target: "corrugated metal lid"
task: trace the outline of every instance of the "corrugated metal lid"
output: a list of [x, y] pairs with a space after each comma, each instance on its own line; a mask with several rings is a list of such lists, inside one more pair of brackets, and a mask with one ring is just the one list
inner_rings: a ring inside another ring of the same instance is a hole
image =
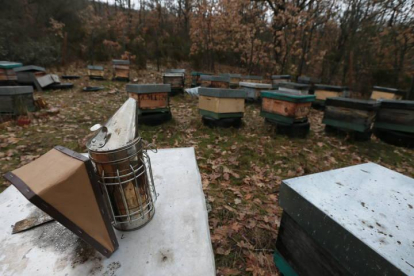
[[272, 79], [291, 79], [291, 75], [272, 75]]
[[315, 87], [316, 90], [324, 90], [337, 92], [341, 92], [345, 90], [348, 90], [348, 87], [342, 86], [327, 85], [323, 84], [316, 84]]
[[261, 89], [259, 88], [266, 89], [271, 89], [272, 87], [272, 85], [271, 84], [255, 83], [245, 82], [241, 82], [240, 81], [239, 86], [250, 88]]
[[202, 75], [201, 77], [200, 75], [200, 80], [205, 81], [210, 81], [225, 82], [229, 82], [230, 80], [231, 79], [227, 76], [220, 76], [206, 75]]
[[39, 66], [31, 65], [27, 65], [29, 66], [25, 66], [14, 68], [15, 73], [16, 72], [21, 72], [32, 71], [36, 71], [45, 72], [46, 71], [45, 68]]
[[376, 109], [380, 106], [378, 102], [373, 100], [354, 99], [350, 98], [337, 97], [333, 97], [331, 98], [327, 98], [324, 105], [329, 106], [343, 107], [347, 108], [363, 110], [372, 110]]
[[115, 59], [111, 61], [113, 62], [112, 63], [115, 65], [130, 65], [130, 60], [119, 60]]
[[92, 70], [104, 70], [104, 67], [103, 66], [89, 65], [88, 64], [87, 69]]
[[23, 66], [22, 65], [22, 63], [7, 61], [0, 61], [0, 68], [3, 69], [11, 69], [15, 68]]
[[261, 93], [261, 97], [264, 98], [269, 98], [292, 102], [312, 102], [317, 98], [313, 95], [304, 95], [283, 91], [262, 91]]
[[210, 88], [200, 87], [198, 90], [198, 94], [201, 96], [205, 96], [221, 98], [245, 98], [248, 96], [247, 95], [246, 91], [239, 89], [230, 89]]
[[0, 86], [0, 95], [8, 95], [29, 94], [33, 93], [33, 87], [31, 86]]
[[167, 92], [171, 92], [171, 85], [169, 84], [127, 84], [126, 89], [127, 92], [140, 94], [143, 93], [154, 93]]

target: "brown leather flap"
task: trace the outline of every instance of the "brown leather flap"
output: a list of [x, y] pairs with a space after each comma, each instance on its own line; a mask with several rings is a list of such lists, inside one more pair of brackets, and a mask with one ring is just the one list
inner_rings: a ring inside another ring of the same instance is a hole
[[106, 207], [100, 187], [96, 180], [96, 177], [90, 160], [77, 153], [63, 147], [58, 146], [48, 152], [36, 160], [27, 165], [6, 174], [5, 178], [11, 182], [28, 200], [41, 209], [95, 248], [105, 256], [109, 257], [118, 247], [116, 237], [110, 221], [110, 217]]

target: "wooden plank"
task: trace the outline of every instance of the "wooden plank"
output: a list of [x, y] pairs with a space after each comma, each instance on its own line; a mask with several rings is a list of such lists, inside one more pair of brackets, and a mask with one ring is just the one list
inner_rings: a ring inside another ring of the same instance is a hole
[[311, 107], [311, 103], [296, 103], [267, 98], [262, 98], [262, 110], [267, 112], [272, 113], [278, 114], [283, 116], [292, 117], [296, 119], [304, 118], [308, 116]]
[[283, 212], [282, 218], [277, 241], [276, 246], [277, 249], [283, 257], [296, 272], [299, 275], [351, 275], [344, 266], [321, 245], [314, 240], [285, 212]]
[[116, 68], [115, 71], [115, 78], [129, 78], [129, 69], [122, 69]]
[[201, 109], [209, 111], [216, 113], [244, 113], [245, 102], [243, 98], [218, 98], [214, 97], [200, 96], [199, 99], [199, 109]]
[[393, 99], [400, 100], [402, 99], [402, 95], [398, 95], [394, 93], [388, 92], [376, 91], [374, 90], [371, 95], [371, 99], [375, 100], [382, 99]]
[[316, 90], [315, 93], [316, 99], [319, 100], [326, 100], [327, 98], [334, 97], [341, 97], [343, 93], [344, 92], [339, 92], [323, 90]]
[[129, 96], [137, 101], [138, 108], [143, 109], [150, 109], [167, 108], [169, 105], [169, 100], [168, 93], [166, 92], [164, 93], [151, 93], [141, 94], [133, 93], [129, 93]]
[[414, 110], [396, 109], [391, 109], [381, 108], [378, 112], [375, 124], [375, 127], [407, 132], [414, 133]]
[[376, 115], [376, 111], [358, 110], [350, 108], [331, 106], [326, 106], [323, 121], [323, 123], [336, 127], [340, 127], [342, 128], [346, 125], [348, 130], [353, 130], [361, 132], [365, 132], [371, 129], [374, 120]]

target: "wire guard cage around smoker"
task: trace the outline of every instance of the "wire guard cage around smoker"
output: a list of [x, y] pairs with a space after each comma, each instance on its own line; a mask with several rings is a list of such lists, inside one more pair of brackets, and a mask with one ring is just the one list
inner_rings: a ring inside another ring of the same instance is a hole
[[97, 175], [100, 183], [112, 217], [114, 227], [119, 230], [126, 231], [141, 228], [153, 218], [155, 212], [155, 208], [154, 204], [157, 198], [153, 177], [150, 159], [147, 153], [147, 149], [150, 149], [151, 145], [143, 146], [143, 141], [140, 136], [127, 145], [118, 149], [103, 151], [97, 151], [88, 149], [90, 158], [95, 165]]

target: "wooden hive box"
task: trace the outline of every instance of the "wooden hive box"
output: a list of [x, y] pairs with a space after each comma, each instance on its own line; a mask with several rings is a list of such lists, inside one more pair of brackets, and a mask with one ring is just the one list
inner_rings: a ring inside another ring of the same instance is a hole
[[31, 65], [27, 66], [24, 66], [12, 69], [16, 72], [17, 76], [17, 80], [19, 84], [26, 84], [35, 85], [36, 79], [36, 78], [41, 77], [46, 75], [46, 71], [45, 68], [37, 66]]
[[0, 86], [0, 114], [20, 115], [24, 115], [28, 112], [33, 112], [37, 110], [34, 103], [33, 92], [33, 86]]
[[200, 77], [201, 85], [202, 87], [217, 88], [223, 88], [225, 89], [230, 87], [230, 78], [227, 76], [218, 76], [208, 75], [204, 75]]
[[371, 96], [371, 99], [376, 100], [382, 99], [391, 100], [402, 100], [406, 94], [406, 92], [404, 91], [392, 88], [382, 87], [378, 86], [374, 86], [373, 89]]
[[299, 76], [297, 80], [298, 83], [304, 84], [313, 85], [317, 83], [320, 83], [320, 79], [315, 78], [306, 76]]
[[239, 118], [243, 117], [244, 113], [246, 93], [245, 91], [238, 89], [229, 89], [207, 88], [201, 87], [198, 92], [199, 94], [199, 111], [202, 116], [204, 116], [216, 119], [231, 118]]
[[322, 123], [336, 128], [348, 131], [354, 131], [363, 133], [370, 132], [372, 128], [379, 105], [376, 101], [368, 100], [351, 99], [347, 98], [335, 97], [337, 98], [327, 98], [325, 105], [325, 110]]
[[171, 91], [173, 95], [184, 92], [185, 82], [185, 69], [167, 69], [163, 74], [163, 83], [165, 84], [169, 84], [171, 87]]
[[130, 61], [128, 60], [112, 60], [114, 71], [114, 80], [118, 80], [129, 81], [130, 76]]
[[90, 79], [103, 80], [104, 78], [104, 68], [105, 67], [101, 66], [88, 65], [87, 67], [88, 71], [88, 75]]
[[272, 85], [270, 84], [258, 83], [244, 82], [240, 82], [239, 84], [242, 89], [246, 91], [246, 99], [255, 101], [259, 99], [261, 94], [261, 91], [267, 90], [271, 90], [272, 89]]
[[262, 83], [263, 81], [263, 77], [261, 76], [247, 75], [243, 75], [245, 76], [241, 76], [241, 80], [239, 81], [250, 83]]
[[291, 76], [289, 75], [272, 75], [272, 80], [273, 88], [277, 88], [279, 87], [279, 83], [286, 82], [290, 82], [291, 80]]
[[21, 63], [5, 61], [0, 61], [0, 82], [17, 81], [17, 75], [14, 69], [17, 68], [21, 67], [22, 65]]
[[306, 121], [311, 108], [311, 105], [315, 98], [313, 95], [300, 95], [288, 92], [276, 91], [264, 91], [261, 93], [262, 101], [261, 112], [260, 114], [261, 116], [282, 124], [293, 124], [297, 122], [301, 122]]
[[126, 86], [126, 90], [131, 98], [134, 98], [137, 102], [137, 106], [141, 113], [148, 113], [163, 112], [170, 111], [169, 100], [169, 94], [171, 91], [170, 85], [166, 84], [129, 84]]
[[278, 90], [284, 92], [289, 92], [294, 94], [303, 95], [308, 95], [309, 93], [310, 86], [306, 84], [303, 84], [291, 82], [282, 82], [278, 84], [279, 88]]
[[191, 86], [192, 87], [196, 87], [201, 86], [201, 82], [200, 77], [203, 75], [212, 75], [208, 73], [196, 72], [191, 72], [192, 79]]
[[225, 77], [229, 79], [229, 87], [232, 88], [239, 88], [239, 83], [241, 80], [241, 74], [231, 74], [228, 73], [224, 74], [220, 74], [220, 76]]
[[349, 97], [349, 91], [347, 87], [318, 84], [314, 86], [314, 93], [316, 97], [316, 103], [321, 105], [323, 106], [324, 105], [327, 98], [340, 97]]
[[400, 100], [381, 100], [379, 108], [374, 126], [375, 129], [384, 130], [397, 131], [414, 134], [414, 101]]
[[414, 202], [414, 179], [373, 163], [363, 164], [285, 180], [281, 184], [279, 196], [279, 204], [283, 209], [283, 213], [276, 244], [275, 261], [281, 272], [286, 275], [414, 275], [413, 232], [414, 219], [412, 202]]

